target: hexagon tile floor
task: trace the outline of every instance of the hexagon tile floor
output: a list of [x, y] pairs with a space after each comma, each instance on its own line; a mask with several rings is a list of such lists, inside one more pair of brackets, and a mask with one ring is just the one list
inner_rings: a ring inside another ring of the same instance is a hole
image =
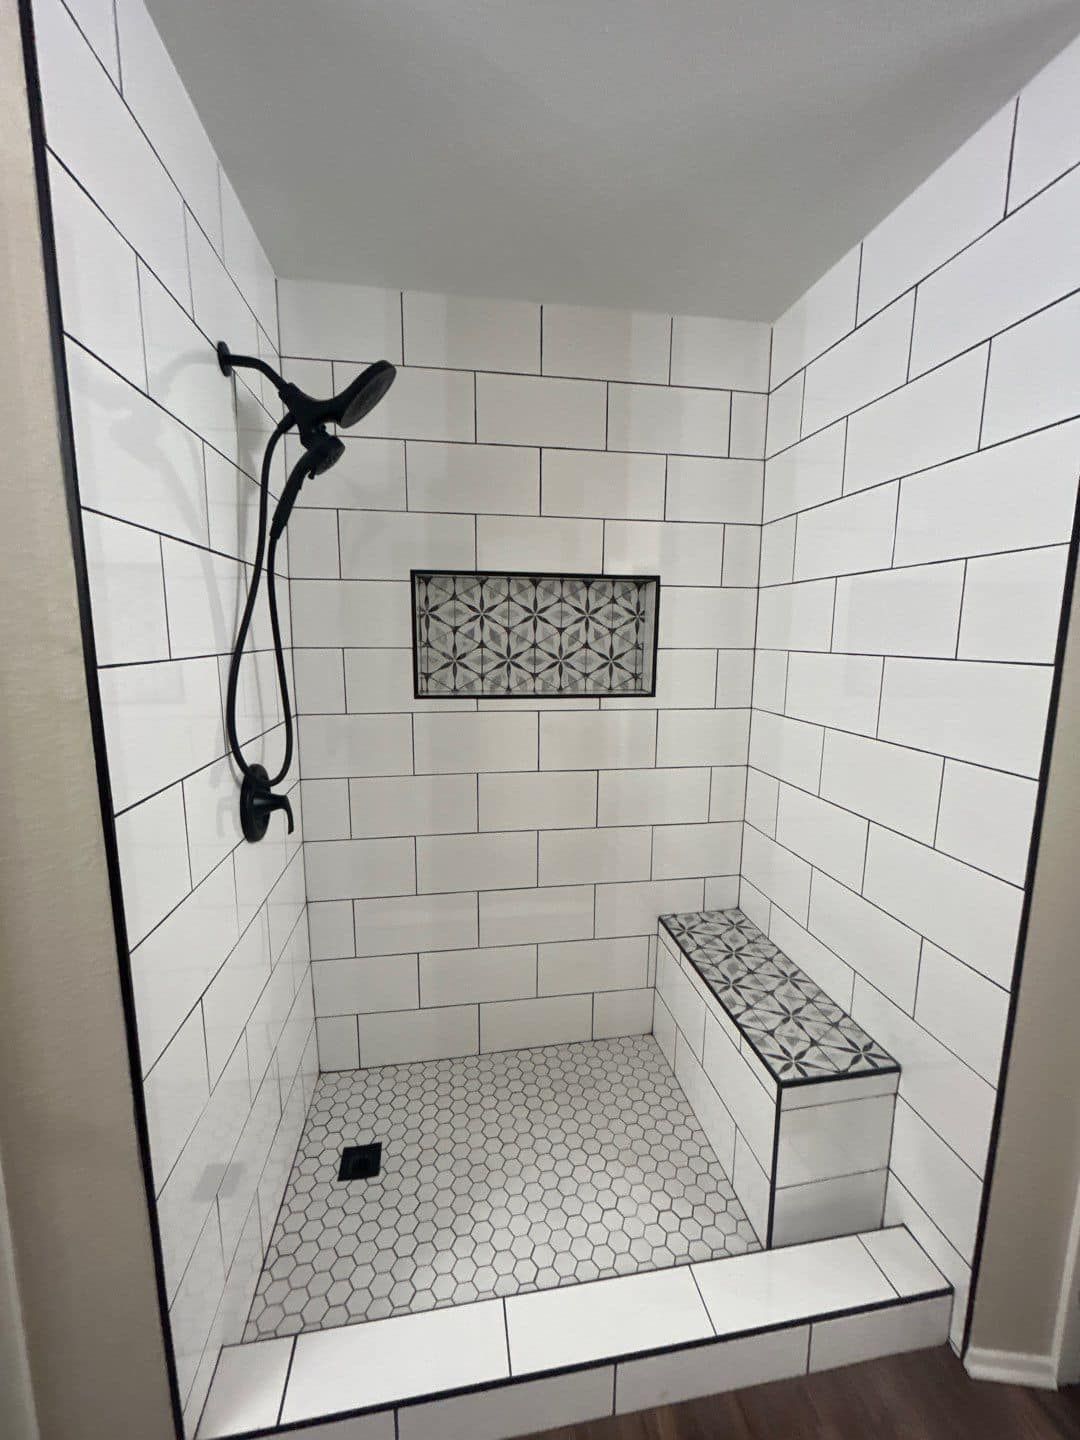
[[[320, 1078], [243, 1336], [249, 1341], [741, 1253], [761, 1246], [653, 1036], [642, 1036], [326, 1074]], [[383, 1170], [377, 1179], [338, 1182], [341, 1148], [381, 1139]]]

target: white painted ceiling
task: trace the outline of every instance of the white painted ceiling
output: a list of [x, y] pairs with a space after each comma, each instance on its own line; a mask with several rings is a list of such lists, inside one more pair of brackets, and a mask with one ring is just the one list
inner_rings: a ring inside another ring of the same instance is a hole
[[149, 5], [232, 180], [279, 274], [430, 290], [773, 319], [1080, 30], [1078, 0], [383, 0], [149, 0]]

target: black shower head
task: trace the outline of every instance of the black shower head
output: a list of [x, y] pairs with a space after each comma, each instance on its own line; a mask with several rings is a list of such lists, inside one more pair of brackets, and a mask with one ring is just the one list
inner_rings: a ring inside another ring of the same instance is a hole
[[314, 399], [292, 383], [285, 381], [261, 358], [233, 355], [224, 341], [217, 345], [219, 364], [224, 374], [229, 375], [234, 367], [252, 368], [267, 376], [274, 384], [282, 401], [296, 425], [301, 442], [307, 449], [317, 442], [319, 430], [330, 422], [347, 429], [362, 420], [383, 398], [396, 376], [395, 366], [388, 361], [379, 361], [370, 365], [342, 391], [326, 400]]

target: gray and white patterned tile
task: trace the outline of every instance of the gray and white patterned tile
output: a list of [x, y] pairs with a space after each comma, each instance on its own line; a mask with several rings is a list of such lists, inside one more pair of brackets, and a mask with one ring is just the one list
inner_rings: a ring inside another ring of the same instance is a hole
[[[256, 1340], [739, 1254], [760, 1248], [744, 1212], [653, 1037], [640, 1036], [329, 1074], [320, 1079], [256, 1291], [244, 1338]], [[381, 1139], [383, 1170], [376, 1179], [341, 1183], [337, 1178], [342, 1148]]]

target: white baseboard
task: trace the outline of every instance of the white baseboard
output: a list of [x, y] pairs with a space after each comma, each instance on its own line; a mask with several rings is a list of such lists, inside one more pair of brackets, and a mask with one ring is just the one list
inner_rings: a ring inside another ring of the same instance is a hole
[[975, 1379], [1052, 1390], [1057, 1389], [1057, 1368], [1052, 1356], [970, 1347], [964, 1359], [964, 1365], [969, 1375]]

